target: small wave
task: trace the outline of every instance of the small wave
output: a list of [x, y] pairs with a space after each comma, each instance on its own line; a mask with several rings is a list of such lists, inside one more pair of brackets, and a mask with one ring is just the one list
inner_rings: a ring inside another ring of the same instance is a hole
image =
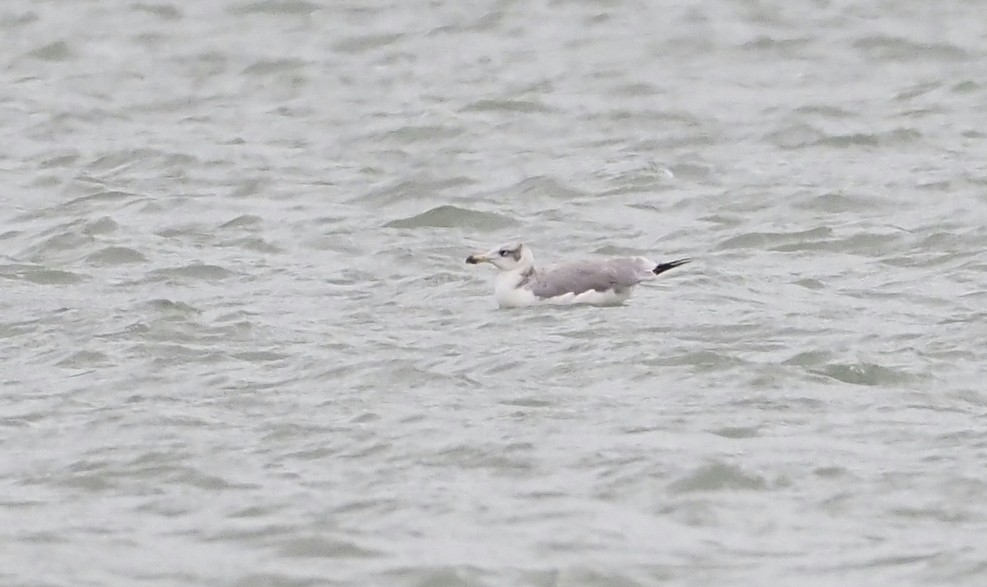
[[201, 310], [183, 302], [177, 302], [166, 299], [154, 299], [145, 303], [149, 308], [163, 313], [172, 314], [178, 314], [184, 316], [196, 314], [200, 314]]
[[873, 363], [862, 362], [849, 364], [839, 363], [829, 364], [819, 369], [810, 369], [810, 371], [849, 384], [866, 386], [899, 385], [914, 380], [912, 375]]
[[719, 250], [744, 249], [767, 249], [784, 245], [790, 245], [794, 243], [804, 243], [808, 241], [818, 241], [831, 236], [832, 230], [826, 227], [819, 227], [809, 230], [787, 233], [752, 232], [727, 239], [718, 244], [714, 249]]
[[222, 229], [236, 228], [248, 226], [254, 226], [262, 223], [262, 218], [256, 215], [244, 214], [237, 217], [220, 225], [219, 228]]
[[513, 190], [527, 196], [532, 195], [547, 196], [560, 199], [569, 200], [586, 195], [587, 192], [576, 189], [569, 186], [554, 177], [548, 176], [532, 176], [521, 181], [514, 186]]
[[336, 52], [353, 54], [362, 53], [387, 46], [393, 44], [405, 36], [402, 34], [379, 34], [377, 35], [366, 35], [354, 36], [343, 39], [335, 43], [332, 47]]
[[182, 18], [182, 12], [172, 4], [163, 3], [159, 4], [137, 4], [133, 6], [134, 10], [152, 14], [164, 20], [178, 20]]
[[191, 264], [189, 265], [155, 270], [149, 273], [149, 279], [163, 281], [177, 279], [218, 280], [225, 279], [233, 275], [230, 271], [220, 266], [204, 264]]
[[410, 229], [428, 227], [453, 228], [468, 228], [480, 231], [494, 231], [507, 228], [518, 224], [513, 219], [496, 213], [470, 210], [450, 205], [443, 205], [413, 216], [388, 222], [384, 227]]
[[30, 57], [46, 61], [68, 61], [73, 57], [73, 53], [68, 44], [64, 41], [55, 41], [37, 48], [26, 54]]
[[16, 264], [14, 265], [6, 265], [0, 266], [0, 277], [5, 277], [27, 281], [33, 283], [45, 285], [64, 285], [77, 283], [84, 279], [81, 275], [68, 271], [52, 269], [36, 265]]
[[898, 36], [880, 35], [862, 37], [853, 43], [853, 47], [873, 59], [879, 61], [948, 61], [952, 62], [970, 59], [970, 54], [962, 48], [949, 43], [938, 43], [916, 42]]
[[227, 10], [229, 14], [245, 16], [256, 14], [279, 15], [308, 15], [319, 9], [318, 5], [304, 0], [262, 0], [260, 1], [238, 5]]
[[147, 260], [143, 254], [136, 250], [131, 248], [115, 246], [110, 246], [91, 254], [86, 257], [86, 261], [94, 265], [114, 265], [146, 262]]
[[81, 350], [73, 353], [57, 363], [58, 366], [72, 368], [90, 368], [105, 365], [109, 363], [109, 357], [103, 353], [97, 351]]
[[695, 470], [671, 483], [668, 488], [671, 493], [689, 493], [731, 490], [766, 490], [768, 486], [764, 478], [759, 475], [744, 472], [741, 468], [723, 463], [713, 463]]
[[546, 106], [535, 101], [527, 100], [505, 99], [481, 99], [466, 106], [462, 111], [469, 112], [494, 112], [517, 113], [537, 113], [548, 112], [550, 109]]
[[307, 65], [304, 61], [297, 59], [277, 59], [273, 60], [263, 60], [255, 62], [244, 69], [242, 73], [250, 75], [265, 75], [283, 73], [299, 70]]
[[297, 558], [333, 559], [338, 558], [346, 559], [359, 558], [369, 558], [378, 556], [382, 553], [361, 546], [350, 540], [333, 539], [320, 536], [296, 537], [286, 541], [278, 547], [282, 556]]

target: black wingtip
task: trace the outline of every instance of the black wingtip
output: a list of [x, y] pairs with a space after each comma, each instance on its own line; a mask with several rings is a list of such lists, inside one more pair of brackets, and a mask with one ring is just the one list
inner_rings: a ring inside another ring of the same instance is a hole
[[674, 268], [691, 262], [691, 259], [687, 258], [677, 260], [665, 263], [658, 264], [652, 271], [656, 276], [660, 274]]

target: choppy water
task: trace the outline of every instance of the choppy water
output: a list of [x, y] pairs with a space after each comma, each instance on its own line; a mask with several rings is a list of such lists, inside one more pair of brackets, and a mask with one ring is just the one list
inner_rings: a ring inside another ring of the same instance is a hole
[[[0, 8], [0, 382], [0, 584], [5, 586], [502, 585], [983, 585], [987, 574], [987, 397], [983, 377], [987, 360], [987, 23], [976, 1], [495, 2], [276, 1], [136, 2], [6, 0]], [[544, 262], [593, 253], [696, 258], [618, 308], [495, 309], [490, 272], [462, 264], [467, 252], [522, 237]]]

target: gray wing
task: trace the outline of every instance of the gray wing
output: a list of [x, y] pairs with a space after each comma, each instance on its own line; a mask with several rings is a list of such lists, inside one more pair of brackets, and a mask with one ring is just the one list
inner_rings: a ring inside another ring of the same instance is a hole
[[571, 263], [543, 272], [538, 272], [527, 286], [538, 298], [549, 298], [571, 293], [577, 295], [591, 290], [602, 291], [622, 289], [636, 285], [647, 275], [648, 263], [641, 259], [627, 258], [596, 261], [592, 260]]

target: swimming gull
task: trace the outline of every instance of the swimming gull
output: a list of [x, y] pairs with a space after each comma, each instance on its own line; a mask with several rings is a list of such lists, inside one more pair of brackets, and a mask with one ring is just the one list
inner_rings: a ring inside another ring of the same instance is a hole
[[495, 298], [500, 307], [522, 307], [541, 303], [564, 304], [619, 305], [629, 298], [635, 286], [664, 272], [689, 262], [688, 258], [662, 263], [656, 263], [644, 257], [629, 257], [574, 261], [546, 270], [536, 269], [533, 255], [529, 247], [521, 243], [503, 245], [487, 253], [470, 255], [465, 262], [469, 264], [491, 263], [499, 270], [495, 283]]

